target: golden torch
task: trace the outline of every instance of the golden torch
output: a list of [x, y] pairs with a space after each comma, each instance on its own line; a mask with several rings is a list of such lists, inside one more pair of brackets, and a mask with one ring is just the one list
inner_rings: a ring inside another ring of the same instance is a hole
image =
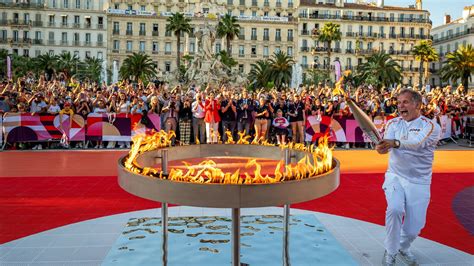
[[364, 113], [362, 109], [358, 107], [356, 103], [349, 97], [346, 97], [346, 101], [351, 111], [359, 126], [363, 131], [369, 138], [373, 143], [378, 144], [382, 139], [382, 138], [379, 132], [376, 127], [368, 116]]

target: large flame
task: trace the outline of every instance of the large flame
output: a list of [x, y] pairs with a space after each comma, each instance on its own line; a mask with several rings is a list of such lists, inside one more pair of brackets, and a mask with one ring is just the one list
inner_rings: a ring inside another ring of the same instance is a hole
[[[261, 172], [262, 168], [261, 164], [255, 159], [249, 159], [245, 166], [245, 172], [238, 168], [234, 173], [225, 172], [217, 166], [216, 162], [209, 160], [205, 160], [196, 165], [191, 165], [184, 161], [185, 169], [171, 168], [167, 176], [155, 168], [146, 167], [142, 169], [136, 161], [139, 155], [145, 152], [171, 146], [171, 139], [176, 136], [174, 132], [166, 133], [165, 130], [148, 135], [142, 134], [137, 135], [132, 138], [133, 144], [128, 156], [124, 164], [126, 168], [133, 172], [154, 177], [182, 182], [227, 184], [266, 184], [294, 180], [298, 180], [319, 175], [332, 169], [332, 150], [329, 146], [329, 137], [325, 136], [320, 139], [317, 146], [313, 145], [308, 146], [298, 143], [289, 143], [285, 145], [280, 145], [280, 149], [286, 149], [306, 152], [307, 154], [295, 164], [284, 165], [283, 160], [278, 162], [274, 170], [273, 176], [265, 175], [264, 177]], [[239, 139], [235, 141], [232, 135], [228, 130], [225, 134], [227, 138], [226, 144], [276, 146], [264, 139], [255, 139], [250, 143], [251, 136], [247, 135], [243, 132], [238, 133]]]

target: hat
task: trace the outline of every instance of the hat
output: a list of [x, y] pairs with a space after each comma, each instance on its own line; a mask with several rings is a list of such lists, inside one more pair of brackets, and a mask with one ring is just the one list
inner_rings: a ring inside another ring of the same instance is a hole
[[64, 107], [70, 107], [71, 105], [71, 103], [67, 101], [64, 103]]

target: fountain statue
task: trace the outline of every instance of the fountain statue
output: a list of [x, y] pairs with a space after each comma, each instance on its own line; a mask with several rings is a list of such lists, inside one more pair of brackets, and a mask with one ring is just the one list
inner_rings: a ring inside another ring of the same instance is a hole
[[114, 84], [118, 82], [118, 63], [115, 59], [113, 62], [112, 79], [112, 83], [114, 83]]
[[107, 85], [108, 80], [107, 79], [107, 61], [105, 60], [102, 61], [101, 76], [101, 82], [105, 82]]
[[294, 88], [298, 88], [299, 85], [302, 84], [302, 69], [301, 65], [297, 64], [293, 64], [292, 69], [291, 87]]

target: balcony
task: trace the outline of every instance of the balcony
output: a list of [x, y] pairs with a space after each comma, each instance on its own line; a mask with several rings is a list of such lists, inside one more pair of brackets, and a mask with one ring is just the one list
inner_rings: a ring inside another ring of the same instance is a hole
[[139, 32], [139, 36], [146, 36], [146, 31], [144, 30], [140, 30]]
[[151, 54], [158, 54], [159, 52], [155, 50], [151, 52], [153, 53]]
[[270, 6], [269, 2], [264, 2], [264, 7], [269, 7]]
[[281, 41], [281, 36], [275, 36], [275, 41]]
[[61, 22], [61, 27], [66, 28], [68, 27], [68, 23], [67, 22], [63, 22], [62, 24]]
[[8, 20], [0, 20], [0, 25], [3, 26], [8, 25]]
[[104, 24], [97, 24], [97, 29], [104, 29]]
[[171, 55], [173, 53], [170, 51], [165, 51], [165, 55]]
[[152, 31], [152, 36], [159, 36], [159, 31]]
[[61, 45], [67, 45], [70, 43], [66, 40], [61, 40]]
[[354, 52], [354, 49], [347, 49], [345, 50], [346, 54], [354, 54], [355, 50]]
[[103, 47], [104, 46], [104, 42], [100, 41], [99, 40], [96, 44], [96, 46], [101, 47]]
[[342, 18], [344, 20], [365, 21], [387, 22], [391, 22], [408, 23], [425, 23], [432, 24], [431, 20], [427, 19], [406, 18], [390, 18], [384, 17], [364, 16], [357, 16], [343, 15]]
[[239, 35], [238, 38], [240, 40], [245, 40], [245, 35]]
[[54, 22], [50, 22], [52, 21], [48, 22], [48, 27], [56, 27], [56, 23]]
[[276, 6], [277, 8], [281, 8], [282, 6], [281, 2], [276, 2]]
[[85, 41], [83, 45], [86, 46], [90, 46], [88, 47], [92, 46], [92, 42], [88, 41]]
[[118, 29], [113, 29], [112, 34], [115, 35], [119, 35], [120, 34], [120, 30]]
[[461, 31], [458, 33], [453, 34], [438, 38], [433, 39], [433, 42], [434, 44], [442, 42], [449, 40], [458, 38], [466, 35], [473, 34], [474, 34], [474, 27], [472, 27], [465, 30]]
[[8, 39], [6, 38], [0, 38], [0, 44], [4, 44], [8, 43]]
[[288, 8], [293, 8], [294, 6], [294, 4], [292, 3], [288, 3]]
[[10, 1], [4, 1], [0, 2], [0, 7], [4, 7], [21, 8], [44, 8], [45, 6], [45, 5], [44, 1], [35, 1], [35, 3], [28, 3], [24, 2], [22, 3], [18, 3]]
[[264, 35], [263, 38], [264, 41], [269, 41], [269, 36], [268, 35]]
[[84, 24], [84, 28], [87, 28], [85, 29], [91, 28], [92, 24], [91, 26], [91, 23], [86, 23]]
[[56, 45], [56, 44], [55, 40], [48, 40], [48, 45]]
[[287, 36], [287, 40], [288, 42], [292, 42], [294, 40], [293, 36]]
[[307, 64], [300, 64], [303, 69], [308, 69], [309, 67], [309, 65]]
[[302, 30], [301, 33], [301, 35], [309, 35], [310, 31], [309, 33], [309, 30]]
[[309, 52], [310, 50], [310, 48], [308, 47], [301, 47], [300, 50], [302, 52]]
[[27, 27], [32, 25], [31, 20], [26, 20], [12, 19], [14, 20], [10, 20], [9, 24], [12, 26], [21, 27]]
[[79, 23], [75, 23], [71, 26], [74, 28], [80, 28], [81, 26], [81, 24]]
[[119, 53], [119, 49], [112, 49], [112, 53]]
[[80, 41], [78, 40], [73, 40], [72, 45], [75, 46], [80, 46]]
[[33, 21], [33, 24], [31, 24], [35, 27], [43, 27], [43, 21]]
[[252, 35], [251, 38], [251, 40], [257, 40], [257, 36], [256, 35]]
[[256, 58], [258, 56], [256, 54], [252, 53], [251, 56], [252, 58]]
[[257, 7], [258, 6], [258, 2], [256, 1], [252, 1], [251, 7], [252, 6], [253, 7]]

